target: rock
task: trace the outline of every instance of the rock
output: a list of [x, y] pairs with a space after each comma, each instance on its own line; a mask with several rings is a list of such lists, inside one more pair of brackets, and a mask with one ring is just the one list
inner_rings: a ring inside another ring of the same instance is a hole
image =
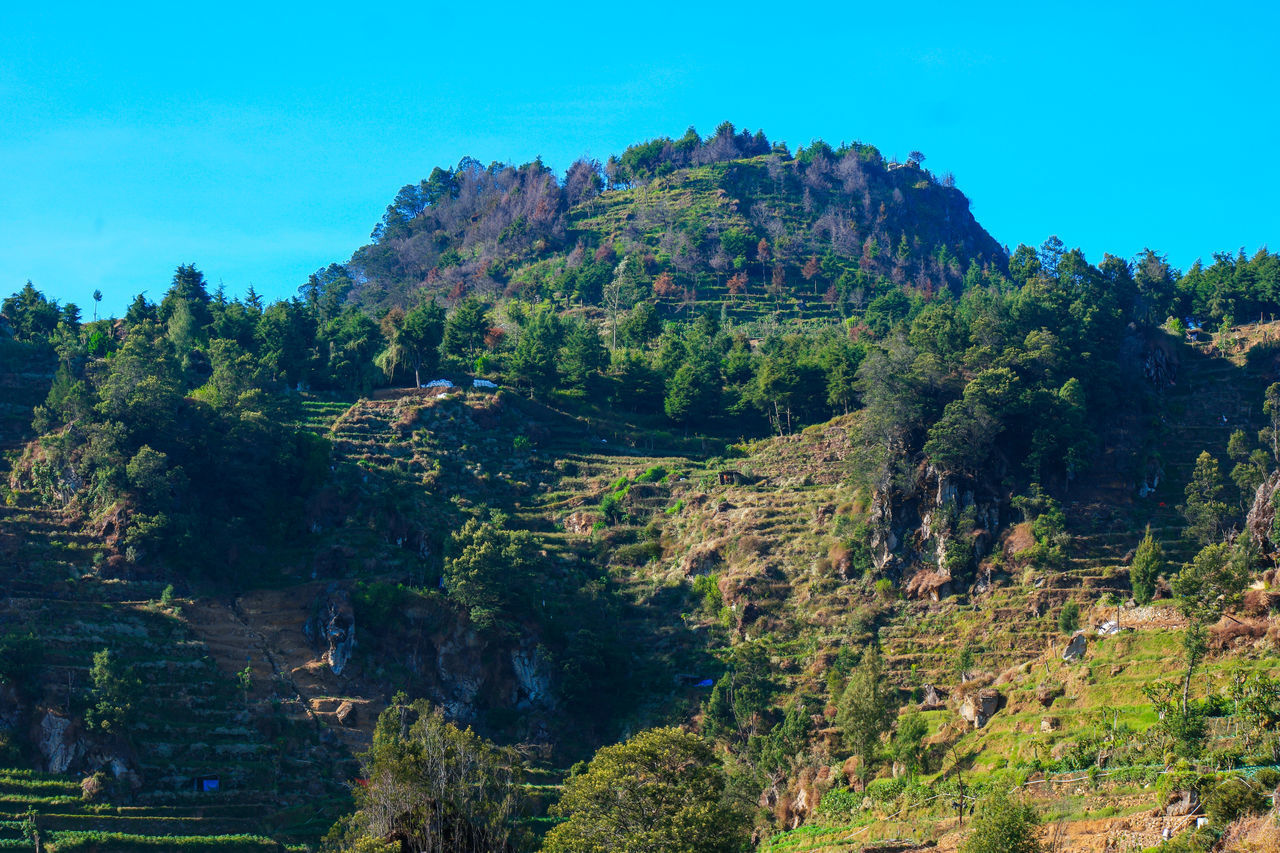
[[1040, 733], [1050, 733], [1056, 731], [1060, 726], [1060, 722], [1058, 718], [1054, 717], [1044, 717], [1040, 723]]
[[1280, 470], [1270, 474], [1257, 489], [1253, 502], [1246, 517], [1245, 528], [1251, 540], [1265, 554], [1274, 554], [1277, 549], [1276, 543], [1272, 541], [1271, 537], [1276, 515], [1275, 499], [1277, 491], [1280, 491]]
[[564, 524], [567, 531], [576, 535], [586, 535], [590, 534], [594, 525], [599, 518], [591, 513], [579, 510], [572, 513], [564, 519]]
[[357, 717], [356, 710], [353, 704], [349, 701], [344, 700], [339, 706], [336, 711], [336, 718], [340, 725], [347, 727], [355, 726], [357, 722]]
[[1100, 636], [1109, 636], [1117, 634], [1121, 631], [1119, 623], [1114, 620], [1109, 620], [1104, 622], [1096, 628], [1096, 633]]
[[936, 602], [948, 597], [953, 593], [952, 578], [950, 573], [926, 570], [917, 572], [907, 584], [906, 593], [909, 598], [926, 599]]
[[921, 702], [919, 706], [919, 711], [932, 711], [944, 709], [945, 705], [946, 694], [931, 684], [926, 684], [924, 687], [924, 694]]
[[1165, 806], [1164, 812], [1166, 816], [1177, 817], [1186, 816], [1192, 814], [1199, 809], [1200, 803], [1197, 791], [1193, 789], [1171, 792]]
[[322, 658], [336, 674], [341, 675], [350, 660], [355, 644], [355, 625], [354, 612], [349, 593], [332, 583], [318, 599], [313, 616], [307, 623], [304, 630], [314, 644], [325, 647]]
[[35, 738], [38, 751], [41, 756], [44, 772], [59, 774], [67, 772], [83, 754], [84, 746], [81, 740], [79, 726], [69, 718], [51, 710], [46, 710], [36, 726]]
[[976, 728], [981, 728], [998, 710], [1001, 698], [999, 692], [992, 688], [984, 688], [976, 693], [966, 697], [962, 704], [959, 712], [962, 718], [969, 722]]
[[513, 703], [522, 710], [535, 707], [548, 708], [554, 706], [554, 693], [545, 659], [536, 646], [531, 648], [515, 650], [511, 656], [512, 667], [516, 682], [516, 693]]
[[1036, 695], [1037, 701], [1046, 708], [1052, 705], [1056, 698], [1063, 695], [1065, 691], [1064, 687], [1060, 684], [1052, 683], [1042, 683], [1037, 686]]
[[1073, 637], [1062, 654], [1062, 660], [1067, 661], [1071, 661], [1079, 659], [1083, 657], [1087, 648], [1087, 640], [1085, 636], [1082, 632], [1078, 632]]

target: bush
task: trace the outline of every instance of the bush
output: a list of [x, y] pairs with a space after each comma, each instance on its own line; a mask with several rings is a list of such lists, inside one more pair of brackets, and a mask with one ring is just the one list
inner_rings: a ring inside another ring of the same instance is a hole
[[642, 565], [653, 560], [661, 559], [662, 553], [662, 548], [659, 542], [650, 540], [621, 546], [615, 549], [613, 553], [614, 561], [627, 565]]
[[635, 482], [640, 483], [652, 483], [661, 481], [668, 474], [668, 470], [664, 467], [659, 465], [650, 468], [636, 478]]
[[960, 853], [1039, 853], [1042, 849], [1036, 835], [1040, 817], [1034, 806], [1028, 803], [1012, 799], [1000, 788], [989, 793], [979, 804], [977, 816], [973, 822], [971, 832], [960, 848]]
[[846, 788], [836, 788], [822, 794], [816, 810], [818, 815], [829, 817], [850, 817], [860, 810], [863, 796]]
[[1261, 784], [1255, 780], [1249, 780], [1238, 777], [1230, 777], [1219, 783], [1204, 799], [1206, 813], [1216, 827], [1221, 828], [1240, 817], [1265, 812], [1270, 806], [1270, 802]]
[[1066, 634], [1072, 634], [1079, 629], [1079, 605], [1073, 600], [1069, 600], [1063, 604], [1059, 613], [1058, 622], [1060, 630]]

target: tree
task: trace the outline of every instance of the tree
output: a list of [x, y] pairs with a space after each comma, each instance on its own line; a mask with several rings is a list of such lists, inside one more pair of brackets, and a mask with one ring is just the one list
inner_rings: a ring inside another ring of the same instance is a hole
[[605, 747], [596, 753], [586, 771], [570, 778], [551, 814], [567, 819], [547, 834], [542, 848], [550, 853], [597, 853], [602, 850], [620, 853], [717, 853], [737, 850], [746, 840], [746, 822], [725, 801], [726, 778], [722, 765], [709, 744], [697, 736], [672, 727], [643, 731], [626, 742]]
[[442, 340], [448, 328], [444, 318], [444, 311], [435, 301], [429, 299], [420, 304], [406, 314], [398, 335], [396, 343], [403, 351], [406, 362], [414, 369], [415, 387], [421, 387], [421, 370], [434, 370], [439, 361], [439, 352]]
[[5, 299], [0, 309], [10, 321], [19, 340], [34, 340], [47, 337], [54, 332], [61, 317], [57, 302], [49, 300], [28, 281], [19, 292]]
[[1265, 440], [1269, 442], [1271, 446], [1273, 460], [1280, 464], [1280, 383], [1274, 383], [1266, 389], [1264, 396], [1264, 411], [1269, 417], [1269, 424], [1265, 432]]
[[899, 719], [893, 740], [892, 751], [894, 759], [904, 767], [909, 777], [914, 778], [923, 769], [927, 749], [923, 741], [928, 734], [928, 723], [919, 712], [913, 710]]
[[469, 297], [459, 302], [452, 314], [444, 324], [442, 348], [445, 354], [457, 358], [470, 365], [485, 348], [485, 342], [490, 326], [489, 309], [487, 305], [474, 297]]
[[26, 694], [38, 686], [37, 677], [43, 664], [44, 645], [35, 635], [10, 632], [0, 637], [0, 682]]
[[1034, 806], [1027, 802], [1012, 799], [1002, 788], [996, 788], [981, 801], [969, 835], [960, 848], [960, 853], [1040, 853], [1042, 848], [1036, 835], [1040, 822], [1040, 817]]
[[1237, 550], [1226, 544], [1207, 545], [1179, 573], [1172, 583], [1178, 609], [1189, 622], [1183, 636], [1185, 670], [1182, 693], [1182, 710], [1186, 713], [1191, 680], [1194, 670], [1208, 649], [1207, 627], [1217, 621], [1226, 609], [1237, 603], [1248, 581], [1251, 567], [1251, 555], [1246, 541]]
[[561, 358], [560, 371], [569, 387], [581, 390], [586, 390], [593, 377], [598, 376], [600, 370], [608, 361], [607, 354], [594, 323], [581, 318], [575, 318], [568, 321]]
[[1206, 451], [1202, 451], [1198, 457], [1190, 480], [1185, 488], [1185, 502], [1181, 510], [1187, 523], [1186, 533], [1204, 545], [1219, 539], [1223, 531], [1223, 526], [1230, 512], [1230, 508], [1222, 499], [1224, 485], [1218, 461]]
[[395, 845], [393, 850], [420, 853], [484, 853], [514, 849], [522, 837], [517, 825], [523, 810], [522, 784], [523, 766], [515, 750], [498, 747], [467, 729], [458, 728], [423, 699], [407, 705], [400, 693], [378, 719], [371, 747], [362, 757], [367, 784], [355, 789], [356, 812], [334, 833], [347, 849], [370, 849], [360, 843], [362, 838]]
[[1065, 634], [1072, 634], [1079, 629], [1079, 606], [1073, 599], [1069, 599], [1062, 606], [1059, 612], [1058, 622], [1060, 630]]
[[864, 785], [870, 777], [873, 766], [879, 759], [881, 738], [889, 729], [896, 711], [896, 703], [891, 689], [885, 682], [880, 655], [874, 646], [870, 646], [863, 654], [860, 664], [854, 671], [840, 698], [837, 708], [836, 722], [842, 733], [845, 744], [860, 759], [858, 775]]
[[1136, 552], [1130, 570], [1131, 585], [1135, 602], [1140, 605], [1148, 604], [1153, 599], [1157, 579], [1164, 572], [1164, 557], [1162, 547], [1152, 536], [1149, 524]]
[[98, 317], [98, 307], [103, 299], [103, 295], [100, 289], [95, 289], [92, 294], [92, 298], [94, 303], [94, 320], [97, 321]]
[[517, 382], [529, 390], [531, 396], [544, 396], [555, 388], [558, 378], [557, 367], [559, 350], [563, 339], [563, 325], [559, 317], [548, 303], [538, 306], [529, 317], [511, 358], [511, 368]]
[[142, 685], [133, 673], [132, 668], [124, 664], [106, 648], [93, 655], [93, 663], [90, 674], [93, 685], [93, 697], [95, 701], [86, 714], [86, 723], [91, 728], [97, 728], [119, 734], [126, 729], [133, 716], [136, 702], [140, 694]]
[[488, 521], [470, 518], [462, 528], [451, 535], [444, 565], [444, 587], [450, 597], [467, 609], [473, 622], [484, 630], [495, 627], [518, 612], [518, 606], [528, 595], [537, 564], [535, 543], [528, 531], [509, 531], [504, 529], [505, 517], [497, 513]]

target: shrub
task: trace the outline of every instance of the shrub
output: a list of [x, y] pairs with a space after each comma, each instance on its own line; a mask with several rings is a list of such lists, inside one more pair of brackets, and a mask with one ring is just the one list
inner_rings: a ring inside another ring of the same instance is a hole
[[1072, 634], [1079, 629], [1079, 605], [1073, 600], [1069, 600], [1063, 604], [1059, 613], [1058, 622], [1060, 630], [1066, 634]]
[[659, 542], [651, 540], [620, 546], [614, 550], [613, 555], [615, 561], [627, 565], [640, 565], [660, 558], [662, 554], [662, 548]]
[[960, 853], [1039, 853], [1042, 849], [1036, 835], [1040, 817], [1034, 806], [1029, 803], [1012, 799], [1001, 789], [996, 789], [983, 798], [978, 807], [978, 813], [969, 836], [960, 847]]
[[661, 481], [668, 474], [668, 470], [664, 467], [659, 465], [650, 468], [642, 474], [637, 477], [635, 482], [640, 483], [652, 483]]
[[875, 591], [878, 598], [888, 601], [896, 597], [892, 581], [886, 578], [880, 578], [875, 583]]
[[1261, 784], [1255, 780], [1249, 780], [1238, 777], [1231, 777], [1218, 784], [1205, 798], [1205, 811], [1215, 826], [1221, 828], [1240, 817], [1265, 812], [1270, 806], [1268, 798]]
[[817, 807], [817, 813], [822, 816], [833, 817], [852, 817], [861, 807], [863, 796], [846, 788], [835, 788], [823, 794]]

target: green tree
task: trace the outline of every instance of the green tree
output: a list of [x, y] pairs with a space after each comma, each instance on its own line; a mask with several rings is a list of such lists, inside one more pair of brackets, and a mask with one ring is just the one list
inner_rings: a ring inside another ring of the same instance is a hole
[[1131, 585], [1135, 602], [1141, 605], [1149, 604], [1154, 595], [1157, 580], [1165, 569], [1163, 550], [1158, 542], [1152, 536], [1149, 524], [1144, 536], [1137, 548], [1130, 570]]
[[776, 686], [766, 653], [760, 643], [749, 642], [734, 645], [727, 670], [714, 686], [704, 709], [703, 727], [706, 734], [714, 738], [733, 738], [745, 740], [765, 727], [764, 717]]
[[527, 531], [509, 531], [504, 529], [505, 517], [497, 513], [489, 520], [469, 519], [462, 528], [451, 535], [444, 565], [444, 585], [449, 596], [467, 609], [473, 622], [483, 629], [493, 628], [514, 615], [527, 598], [537, 564], [537, 548], [532, 536]]
[[960, 853], [1039, 853], [1043, 849], [1037, 837], [1037, 831], [1041, 821], [1040, 816], [1032, 804], [1011, 798], [1002, 788], [997, 787], [979, 803], [976, 817], [972, 824], [970, 833], [960, 847]]
[[477, 851], [515, 850], [523, 839], [518, 822], [525, 808], [522, 793], [523, 764], [515, 750], [498, 747], [467, 729], [460, 729], [422, 699], [407, 705], [400, 693], [379, 717], [371, 748], [361, 757], [367, 784], [354, 790], [356, 812], [330, 834], [346, 850], [375, 850], [368, 842], [393, 843], [396, 851]]
[[578, 390], [587, 390], [594, 378], [598, 377], [601, 370], [608, 362], [608, 355], [595, 325], [589, 321], [581, 318], [574, 318], [567, 321], [559, 369], [566, 386]]
[[382, 326], [388, 345], [381, 357], [384, 370], [390, 378], [399, 366], [406, 365], [414, 370], [414, 387], [419, 388], [422, 384], [421, 371], [433, 370], [439, 362], [439, 353], [446, 326], [443, 309], [432, 299], [426, 299], [407, 313], [389, 312]]
[[445, 323], [443, 330], [442, 349], [445, 354], [456, 358], [469, 365], [484, 350], [486, 337], [491, 325], [488, 306], [473, 296], [460, 301]]
[[1207, 627], [1217, 621], [1226, 609], [1237, 603], [1248, 582], [1251, 568], [1251, 557], [1246, 543], [1235, 549], [1225, 543], [1206, 546], [1179, 572], [1172, 585], [1177, 607], [1188, 622], [1183, 637], [1185, 671], [1182, 690], [1182, 710], [1186, 713], [1193, 672], [1208, 650]]
[[1190, 480], [1185, 488], [1185, 502], [1181, 510], [1187, 523], [1186, 533], [1202, 544], [1208, 544], [1221, 538], [1224, 524], [1230, 512], [1230, 507], [1221, 499], [1225, 488], [1217, 460], [1206, 451], [1202, 451], [1198, 457]]
[[556, 387], [558, 380], [558, 355], [563, 339], [563, 324], [549, 303], [538, 306], [528, 318], [511, 359], [511, 369], [517, 384], [530, 392], [531, 396], [544, 396]]
[[696, 736], [672, 727], [643, 731], [626, 742], [605, 747], [596, 753], [586, 771], [568, 779], [559, 802], [551, 808], [553, 815], [567, 819], [549, 832], [542, 848], [549, 853], [714, 853], [738, 850], [746, 841], [747, 822], [725, 802], [726, 773], [709, 743]]
[[1059, 612], [1058, 622], [1060, 630], [1065, 634], [1072, 634], [1079, 629], [1079, 617], [1080, 613], [1079, 606], [1074, 600], [1069, 599], [1062, 606]]
[[913, 710], [899, 718], [892, 744], [893, 759], [904, 767], [909, 777], [914, 778], [923, 770], [927, 749], [924, 740], [928, 734], [928, 723], [919, 712]]
[[137, 701], [141, 693], [142, 686], [130, 667], [124, 664], [106, 648], [94, 654], [90, 675], [93, 686], [92, 691], [93, 703], [86, 714], [86, 724], [91, 728], [97, 728], [117, 734], [126, 731], [134, 715]]
[[28, 341], [48, 338], [55, 330], [60, 319], [58, 302], [49, 300], [28, 281], [20, 291], [5, 299], [0, 310], [12, 324], [18, 339]]
[[43, 664], [44, 645], [35, 635], [10, 632], [0, 637], [0, 682], [8, 685], [25, 694], [33, 690], [37, 685], [37, 677]]
[[1264, 393], [1264, 410], [1269, 418], [1269, 424], [1260, 437], [1270, 445], [1272, 458], [1275, 462], [1280, 463], [1280, 383], [1272, 383]]
[[845, 744], [859, 759], [858, 775], [864, 786], [880, 756], [882, 737], [889, 729], [896, 713], [896, 698], [892, 689], [885, 681], [880, 655], [873, 645], [866, 649], [859, 665], [851, 675], [837, 705], [836, 722], [842, 733]]

